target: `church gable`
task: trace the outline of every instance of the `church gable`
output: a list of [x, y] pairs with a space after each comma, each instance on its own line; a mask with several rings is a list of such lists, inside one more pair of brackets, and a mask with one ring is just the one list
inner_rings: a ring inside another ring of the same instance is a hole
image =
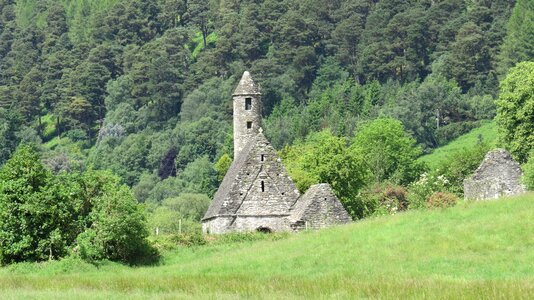
[[252, 216], [289, 215], [289, 208], [294, 205], [299, 196], [298, 191], [287, 173], [274, 149], [260, 132], [255, 139], [250, 142], [232, 165], [215, 196], [213, 201], [204, 218], [208, 219], [217, 216], [243, 215]]

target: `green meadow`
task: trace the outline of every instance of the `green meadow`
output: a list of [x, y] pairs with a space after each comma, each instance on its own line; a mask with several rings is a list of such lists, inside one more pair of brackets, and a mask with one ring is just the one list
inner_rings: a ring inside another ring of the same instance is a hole
[[54, 262], [17, 264], [0, 269], [0, 290], [2, 299], [30, 298], [35, 299], [144, 299], [148, 298], [163, 299], [191, 298], [210, 299], [226, 299], [247, 298], [258, 299], [363, 298], [468, 299], [533, 299], [534, 292], [534, 193], [519, 197], [481, 202], [463, 202], [452, 208], [427, 211], [411, 211], [391, 216], [373, 218], [352, 224], [319, 231], [312, 231], [295, 234], [245, 236], [241, 239], [207, 238], [214, 241], [202, 246], [182, 247], [165, 252], [159, 266], [131, 267], [109, 262], [92, 265], [72, 258]]

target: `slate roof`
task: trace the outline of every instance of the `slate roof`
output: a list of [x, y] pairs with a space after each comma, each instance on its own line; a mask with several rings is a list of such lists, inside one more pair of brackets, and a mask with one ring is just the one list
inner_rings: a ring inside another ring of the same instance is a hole
[[312, 204], [314, 200], [332, 196], [337, 198], [334, 193], [330, 185], [326, 183], [320, 183], [322, 184], [317, 184], [310, 187], [302, 197], [297, 201], [292, 209], [291, 219], [296, 221], [301, 219], [305, 216], [307, 208]]
[[[294, 184], [287, 174], [278, 156], [264, 135], [260, 132], [249, 142], [234, 161], [230, 167], [214, 197], [212, 202], [202, 221], [219, 216], [233, 216], [237, 214], [245, 200], [250, 201], [248, 193], [241, 194], [244, 188], [250, 189], [250, 184], [255, 181], [254, 177], [260, 175], [264, 172], [273, 172], [273, 174], [267, 175], [271, 180], [278, 193], [283, 195], [282, 199], [258, 199], [259, 201], [255, 203], [248, 202], [247, 205], [258, 205], [258, 215], [268, 215], [272, 213], [279, 214], [281, 208], [287, 207], [284, 214], [290, 215], [289, 208], [292, 207], [300, 195], [297, 190]], [[253, 157], [262, 145], [267, 145], [265, 154], [272, 157], [269, 166], [263, 166], [255, 162]], [[277, 205], [271, 201], [277, 201], [284, 202]], [[284, 187], [282, 192], [277, 189], [282, 187]], [[270, 203], [271, 205], [264, 205], [265, 203]]]
[[203, 218], [203, 220], [209, 219], [215, 217], [219, 215], [229, 214], [234, 213], [234, 210], [227, 206], [223, 205], [227, 199], [232, 189], [237, 182], [237, 177], [239, 172], [244, 166], [251, 150], [254, 145], [253, 140], [247, 144], [247, 145], [234, 160], [231, 165], [217, 191], [214, 196], [213, 200], [211, 204]]
[[241, 79], [232, 96], [249, 95], [261, 95], [260, 88], [256, 85], [248, 71], [245, 71], [243, 74]]

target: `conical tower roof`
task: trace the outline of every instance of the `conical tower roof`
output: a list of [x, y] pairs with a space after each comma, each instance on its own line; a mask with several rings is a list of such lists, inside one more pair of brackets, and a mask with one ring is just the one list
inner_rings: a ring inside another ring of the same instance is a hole
[[238, 85], [233, 94], [233, 96], [252, 95], [259, 95], [261, 94], [258, 86], [256, 85], [248, 71], [245, 71]]

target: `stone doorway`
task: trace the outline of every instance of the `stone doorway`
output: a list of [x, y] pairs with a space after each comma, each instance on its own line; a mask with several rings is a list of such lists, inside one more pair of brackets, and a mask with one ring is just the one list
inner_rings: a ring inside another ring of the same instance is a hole
[[261, 226], [263, 227], [259, 227], [255, 230], [258, 232], [263, 233], [272, 233], [272, 230], [270, 228], [266, 227], [265, 227]]

